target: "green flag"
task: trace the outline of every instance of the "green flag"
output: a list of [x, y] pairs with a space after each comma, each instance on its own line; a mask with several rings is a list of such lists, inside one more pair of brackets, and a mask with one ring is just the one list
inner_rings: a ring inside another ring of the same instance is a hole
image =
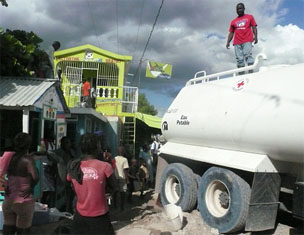
[[161, 63], [157, 62], [148, 61], [146, 71], [146, 77], [151, 78], [162, 78], [169, 79], [171, 78], [172, 70], [172, 65], [168, 64]]

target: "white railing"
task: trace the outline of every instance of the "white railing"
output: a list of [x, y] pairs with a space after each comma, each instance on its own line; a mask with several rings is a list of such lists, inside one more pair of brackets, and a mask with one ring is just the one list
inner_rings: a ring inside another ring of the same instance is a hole
[[62, 89], [64, 97], [66, 97], [66, 101], [69, 107], [71, 107], [78, 106], [81, 101], [81, 89], [82, 85], [81, 84], [77, 85], [71, 84], [70, 85], [64, 84], [66, 85], [62, 85]]
[[96, 90], [96, 95], [97, 97], [106, 98], [117, 98], [118, 96], [118, 88], [110, 87], [97, 87]]
[[135, 87], [124, 86], [123, 89], [122, 107], [122, 111], [125, 112], [133, 113], [137, 112], [138, 104], [138, 89], [139, 88]]
[[73, 85], [62, 85], [62, 89], [64, 97], [65, 96], [81, 96], [81, 85], [75, 85], [71, 84]]
[[[138, 88], [136, 87], [123, 86], [122, 91], [123, 92], [122, 99], [122, 106], [123, 112], [127, 112], [132, 113], [137, 112], [138, 104]], [[107, 99], [118, 99], [118, 94], [119, 90], [118, 87], [97, 87], [96, 90], [96, 97]], [[70, 97], [70, 98], [75, 96], [79, 97], [78, 103], [81, 99], [81, 92], [82, 84], [76, 85], [70, 84], [72, 85], [62, 85], [63, 95], [66, 96]]]
[[[236, 69], [226, 71], [217, 73], [216, 74], [206, 75], [206, 71], [200, 71], [195, 74], [194, 78], [189, 80], [186, 84], [186, 86], [192, 85], [200, 83], [204, 83], [216, 80], [219, 80], [221, 77], [226, 76], [236, 76], [236, 74], [250, 70], [252, 70], [256, 68], [261, 60], [266, 60], [267, 58], [265, 54], [261, 53], [256, 56], [254, 64], [252, 65]], [[199, 74], [202, 74], [203, 72], [203, 76], [198, 77]]]

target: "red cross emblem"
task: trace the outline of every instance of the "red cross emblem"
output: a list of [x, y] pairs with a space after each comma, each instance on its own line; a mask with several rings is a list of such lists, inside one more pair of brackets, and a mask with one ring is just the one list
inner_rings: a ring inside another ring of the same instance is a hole
[[245, 86], [249, 81], [248, 79], [242, 79], [238, 81], [236, 81], [238, 82], [234, 85], [233, 90], [235, 90], [235, 91], [243, 89]]
[[243, 86], [245, 85], [244, 80], [242, 81], [237, 84], [237, 88], [239, 89]]

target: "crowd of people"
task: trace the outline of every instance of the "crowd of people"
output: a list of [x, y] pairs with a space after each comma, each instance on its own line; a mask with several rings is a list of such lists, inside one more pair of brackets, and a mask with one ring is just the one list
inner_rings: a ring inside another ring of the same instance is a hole
[[[18, 133], [14, 140], [14, 152], [5, 152], [0, 159], [0, 183], [5, 187], [5, 199], [2, 206], [4, 219], [3, 228], [3, 234], [30, 234], [36, 200], [51, 208], [56, 207], [59, 211], [73, 213], [73, 220], [71, 234], [114, 234], [109, 215], [109, 205], [113, 204], [113, 209], [125, 210], [125, 204], [133, 202], [133, 193], [138, 190], [143, 198], [145, 190], [154, 187], [154, 183], [157, 160], [154, 155], [161, 145], [155, 136], [151, 145], [145, 144], [141, 147], [138, 155], [127, 158], [124, 146], [119, 146], [117, 156], [113, 157], [109, 148], [103, 148], [100, 140], [96, 134], [82, 134], [79, 145], [83, 156], [76, 156], [70, 139], [66, 137], [61, 138], [59, 150], [47, 147], [37, 152], [29, 152], [32, 140], [30, 135], [25, 133]], [[41, 193], [38, 197], [34, 195], [34, 188], [41, 179]], [[41, 169], [37, 169], [35, 160], [41, 160]], [[49, 140], [45, 145], [51, 147], [53, 141]]]

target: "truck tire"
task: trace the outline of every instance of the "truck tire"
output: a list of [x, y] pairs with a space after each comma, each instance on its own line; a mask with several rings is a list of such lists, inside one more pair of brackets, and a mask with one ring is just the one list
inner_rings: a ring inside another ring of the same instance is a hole
[[[198, 189], [200, 183], [201, 177], [199, 174], [194, 174], [196, 180], [197, 186]], [[195, 209], [199, 211], [198, 202], [196, 199]]]
[[202, 177], [198, 174], [194, 174], [196, 180], [197, 186], [198, 188], [200, 183], [201, 178]]
[[160, 182], [161, 186], [161, 194], [160, 192], [161, 200], [163, 205], [174, 204], [181, 207], [183, 211], [187, 211], [188, 212], [192, 210], [195, 206], [197, 198], [197, 191], [198, 189], [196, 180], [192, 170], [188, 167], [180, 163], [174, 163], [168, 165], [164, 170], [162, 174]]
[[199, 185], [198, 202], [199, 211], [205, 222], [210, 226], [218, 229], [220, 233], [236, 232], [242, 229], [246, 222], [248, 211], [251, 190], [249, 184], [240, 177], [231, 171], [223, 168], [215, 167], [211, 167], [206, 171], [202, 177]]

